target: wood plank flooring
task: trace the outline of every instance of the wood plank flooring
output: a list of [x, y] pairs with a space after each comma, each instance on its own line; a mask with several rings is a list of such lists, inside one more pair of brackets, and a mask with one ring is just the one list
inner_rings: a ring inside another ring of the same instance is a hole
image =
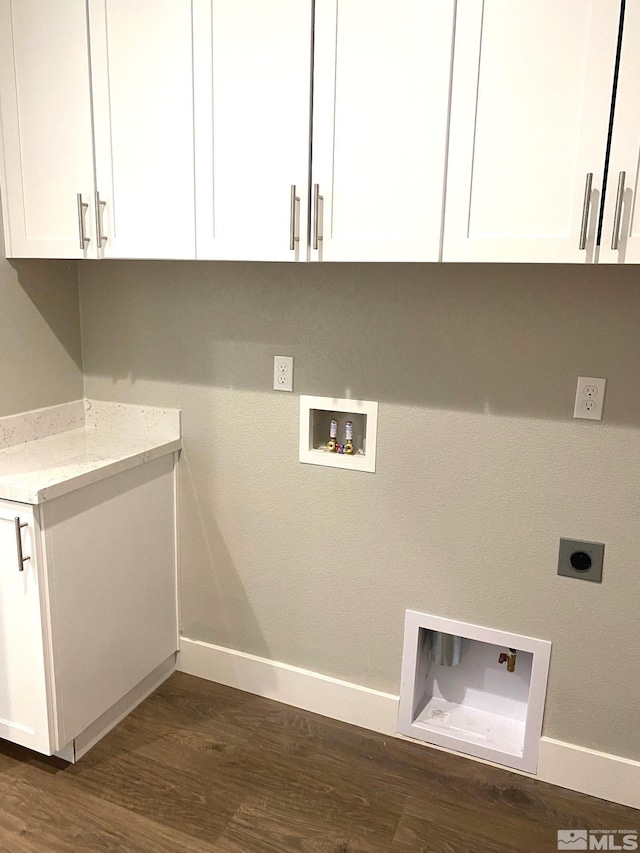
[[391, 739], [196, 678], [177, 673], [74, 766], [0, 741], [0, 851], [4, 853], [125, 851], [132, 853], [459, 853], [544, 853], [557, 850], [557, 829], [640, 829], [640, 812], [414, 744]]

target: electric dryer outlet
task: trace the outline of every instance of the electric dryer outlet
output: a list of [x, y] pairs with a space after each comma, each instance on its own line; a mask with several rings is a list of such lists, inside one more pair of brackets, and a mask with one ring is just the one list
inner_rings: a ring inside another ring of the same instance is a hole
[[595, 582], [601, 582], [602, 578], [604, 551], [605, 546], [601, 543], [560, 538], [557, 575]]

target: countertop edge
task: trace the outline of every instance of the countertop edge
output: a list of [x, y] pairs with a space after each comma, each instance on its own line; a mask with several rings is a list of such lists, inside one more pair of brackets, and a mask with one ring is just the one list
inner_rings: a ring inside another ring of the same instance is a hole
[[182, 446], [181, 436], [162, 442], [151, 448], [143, 450], [102, 465], [78, 475], [35, 491], [17, 486], [5, 486], [0, 495], [0, 500], [13, 501], [24, 504], [37, 505], [50, 501], [63, 495], [158, 458], [181, 450]]

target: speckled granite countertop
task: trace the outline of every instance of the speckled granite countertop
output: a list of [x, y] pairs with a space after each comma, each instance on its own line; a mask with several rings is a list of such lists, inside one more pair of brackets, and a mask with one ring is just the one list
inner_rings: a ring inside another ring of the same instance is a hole
[[122, 471], [181, 449], [181, 410], [87, 400], [85, 399], [11, 416], [0, 418], [0, 499], [32, 504], [38, 504]]

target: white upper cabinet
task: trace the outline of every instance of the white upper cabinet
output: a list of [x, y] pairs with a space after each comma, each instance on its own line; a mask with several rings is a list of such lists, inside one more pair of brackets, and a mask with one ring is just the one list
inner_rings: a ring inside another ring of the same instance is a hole
[[440, 253], [450, 71], [453, 33], [453, 0], [316, 0], [313, 108], [311, 259], [330, 261], [437, 261]]
[[3, 158], [3, 218], [9, 257], [124, 258], [195, 258], [192, 15], [190, 0], [59, 0], [43, 3], [32, 0], [0, 0], [0, 100]]
[[42, 578], [36, 546], [38, 539], [32, 507], [0, 501], [0, 737], [47, 754], [51, 754], [52, 735], [49, 720], [48, 698], [45, 659], [45, 644], [49, 639], [43, 634], [42, 601]]
[[[3, 152], [2, 198], [6, 251], [9, 257], [81, 258], [95, 255], [94, 223], [88, 207], [79, 207], [79, 193], [82, 205], [93, 205], [94, 181], [88, 41], [84, 0], [19, 0], [0, 0], [0, 146]], [[80, 228], [84, 229], [86, 240], [81, 240]]]
[[627, 262], [640, 263], [640, 207], [637, 203], [640, 155], [640, 0], [626, 0], [624, 26], [609, 166], [609, 172], [599, 258], [600, 262], [622, 263]]
[[343, 261], [640, 262], [640, 217], [635, 215], [640, 149], [640, 0], [626, 0], [619, 78], [613, 99], [622, 0], [202, 0], [0, 0], [0, 176], [7, 255], [13, 257], [200, 259], [275, 261]]
[[100, 195], [92, 212], [99, 217], [96, 228], [104, 257], [174, 259], [195, 257], [192, 36], [191, 0], [89, 0], [96, 170], [96, 187]]
[[537, 0], [530, 2], [499, 0], [458, 0], [451, 114], [443, 257], [444, 261], [594, 262], [613, 83], [620, 5], [612, 0]]
[[194, 0], [194, 54], [197, 251], [198, 259], [235, 259], [277, 261], [307, 260], [310, 101], [312, 24], [310, 0], [233, 0]]

